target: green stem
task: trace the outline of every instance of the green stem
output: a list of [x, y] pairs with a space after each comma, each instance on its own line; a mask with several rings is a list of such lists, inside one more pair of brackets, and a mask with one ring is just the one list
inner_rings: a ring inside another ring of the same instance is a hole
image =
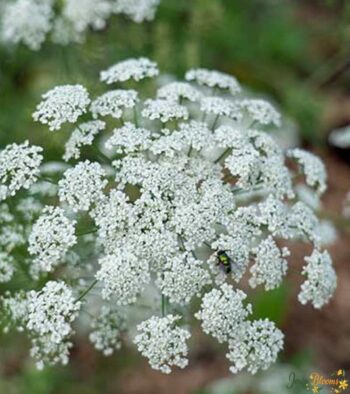
[[166, 298], [162, 293], [161, 302], [161, 307], [162, 317], [165, 317], [166, 313]]
[[111, 160], [105, 155], [102, 152], [98, 151], [98, 156], [99, 160], [100, 160], [106, 164], [111, 164]]
[[305, 80], [305, 83], [313, 87], [319, 87], [323, 85], [333, 77], [339, 73], [339, 71], [345, 70], [348, 66], [349, 60], [349, 55], [346, 48], [340, 51], [339, 51], [332, 55], [318, 68]]
[[78, 237], [94, 233], [95, 233], [99, 230], [96, 228], [92, 229], [91, 229], [85, 232], [75, 234], [77, 235], [75, 236], [79, 236]]
[[250, 129], [257, 123], [255, 119], [248, 127], [248, 129]]
[[135, 126], [138, 127], [138, 117], [136, 109], [136, 107], [133, 108], [134, 120]]
[[215, 128], [219, 119], [219, 115], [217, 115], [214, 120], [211, 130], [214, 131]]
[[216, 164], [230, 152], [230, 148], [228, 148], [213, 162]]
[[28, 271], [27, 267], [24, 265], [22, 261], [23, 257], [19, 256], [14, 259], [14, 260], [17, 265], [24, 274], [25, 275], [27, 279], [31, 280], [33, 279]]
[[76, 299], [75, 302], [76, 303], [80, 301], [94, 288], [98, 281], [96, 278], [93, 283]]
[[50, 178], [46, 177], [40, 176], [40, 179], [44, 181], [52, 184], [57, 185], [58, 183]]
[[180, 250], [183, 251], [185, 251], [185, 246], [184, 241], [180, 235], [179, 234], [179, 238], [181, 245], [180, 246]]
[[111, 160], [105, 155], [94, 145], [92, 145], [92, 147], [99, 160], [100, 160], [104, 163], [107, 164], [111, 164]]
[[82, 312], [88, 315], [91, 319], [95, 319], [95, 316], [91, 314], [91, 313], [84, 309], [81, 309]]

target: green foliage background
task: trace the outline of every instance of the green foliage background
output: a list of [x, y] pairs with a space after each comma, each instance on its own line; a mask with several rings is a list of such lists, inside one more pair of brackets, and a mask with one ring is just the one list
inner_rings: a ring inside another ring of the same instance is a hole
[[47, 133], [43, 133], [39, 126], [33, 123], [30, 116], [42, 93], [56, 84], [80, 82], [87, 85], [92, 91], [96, 89], [99, 71], [121, 59], [134, 56], [147, 56], [158, 61], [162, 70], [180, 76], [189, 68], [198, 66], [213, 68], [232, 73], [244, 84], [254, 90], [271, 95], [282, 107], [286, 114], [297, 120], [303, 135], [308, 139], [317, 140], [322, 131], [322, 107], [326, 98], [320, 87], [346, 58], [347, 53], [343, 53], [350, 36], [348, 25], [350, 6], [346, 1], [243, 0], [163, 0], [154, 23], [136, 24], [120, 17], [112, 18], [106, 31], [89, 33], [85, 44], [63, 47], [46, 43], [41, 51], [33, 52], [22, 46], [15, 48], [0, 48], [0, 144], [30, 136], [34, 140], [46, 139], [50, 146], [54, 143]]

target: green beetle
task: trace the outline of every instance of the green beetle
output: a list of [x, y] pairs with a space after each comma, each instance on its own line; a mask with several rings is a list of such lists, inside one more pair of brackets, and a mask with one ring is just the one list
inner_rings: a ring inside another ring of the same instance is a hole
[[218, 251], [217, 254], [217, 262], [216, 264], [221, 268], [224, 273], [229, 274], [232, 270], [232, 261], [229, 257], [225, 251]]

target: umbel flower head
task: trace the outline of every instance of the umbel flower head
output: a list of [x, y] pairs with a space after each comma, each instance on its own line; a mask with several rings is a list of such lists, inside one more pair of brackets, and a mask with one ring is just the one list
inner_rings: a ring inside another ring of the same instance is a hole
[[65, 215], [63, 210], [59, 207], [48, 206], [43, 209], [41, 214], [37, 221], [34, 223], [28, 241], [29, 245], [28, 250], [29, 254], [35, 256], [31, 264], [31, 271], [33, 275], [37, 275], [41, 272], [49, 272], [53, 270], [53, 268], [63, 262], [67, 252], [76, 242], [75, 230], [74, 226], [75, 222], [68, 219]]
[[48, 124], [51, 130], [59, 130], [63, 124], [67, 122], [71, 123], [75, 123], [80, 116], [85, 113], [90, 102], [89, 96], [87, 91], [82, 85], [64, 85], [56, 87], [43, 95], [43, 101], [37, 106], [37, 111], [33, 113], [33, 118], [35, 121], [39, 121], [44, 124]]
[[175, 326], [176, 321], [180, 319], [180, 316], [168, 315], [164, 317], [153, 316], [149, 319], [139, 324], [137, 328], [140, 334], [136, 335], [134, 342], [137, 346], [141, 354], [148, 358], [152, 368], [162, 371], [164, 373], [170, 373], [172, 365], [182, 368], [186, 367], [188, 363], [187, 357], [188, 349], [186, 341], [190, 338], [190, 333], [185, 329]]
[[[283, 334], [273, 321], [252, 319], [253, 305], [249, 304], [241, 285], [242, 279], [253, 288], [269, 291], [280, 286], [288, 273], [290, 252], [279, 241], [295, 239], [312, 244], [313, 250], [300, 274], [305, 277], [298, 298], [302, 304], [310, 303], [317, 309], [328, 303], [336, 287], [336, 276], [328, 252], [322, 249], [320, 224], [314, 210], [298, 198], [303, 179], [317, 201], [326, 188], [326, 173], [322, 162], [311, 153], [298, 149], [285, 152], [272, 137], [283, 118], [271, 104], [260, 98], [247, 98], [234, 76], [203, 69], [188, 71], [185, 81], [173, 81], [160, 87], [151, 81], [159, 72], [155, 62], [143, 58], [124, 60], [101, 73], [101, 80], [114, 88], [91, 101], [84, 86], [57, 87], [42, 97], [34, 118], [52, 129], [70, 132], [64, 155], [65, 162], [43, 168], [39, 182], [39, 158], [28, 160], [28, 144], [20, 149], [21, 167], [14, 158], [19, 147], [11, 145], [4, 150], [4, 162], [8, 169], [0, 179], [0, 185], [14, 200], [11, 205], [0, 206], [0, 218], [5, 234], [0, 233], [1, 281], [8, 282], [15, 278], [19, 267], [33, 277], [33, 286], [43, 282], [43, 289], [4, 295], [2, 302], [3, 312], [18, 329], [27, 330], [32, 340], [32, 354], [40, 364], [67, 363], [74, 320], [79, 318], [80, 304], [88, 312], [81, 323], [91, 316], [89, 337], [95, 347], [106, 355], [112, 354], [128, 339], [126, 329], [137, 333], [133, 341], [152, 367], [168, 374], [176, 367], [184, 368], [188, 363], [188, 346], [194, 305], [201, 305], [194, 314], [204, 332], [226, 346], [233, 373], [244, 370], [254, 373], [273, 364], [283, 346]], [[145, 77], [154, 89], [153, 97], [143, 97], [143, 90], [128, 90], [124, 84], [132, 78], [134, 86]], [[15, 210], [27, 218], [17, 227]], [[22, 186], [29, 188], [30, 199], [23, 197]], [[22, 265], [14, 267], [20, 253]], [[13, 178], [17, 179], [7, 192], [8, 184]]]
[[51, 30], [51, 20], [53, 16], [52, 1], [26, 0], [18, 0], [14, 2], [9, 2], [6, 6], [2, 8], [3, 12], [2, 19], [2, 40], [6, 42], [11, 42], [15, 44], [22, 42], [33, 50], [38, 50], [45, 39], [46, 34]]
[[36, 181], [40, 173], [39, 168], [43, 158], [41, 154], [43, 148], [32, 145], [27, 141], [22, 144], [16, 144], [16, 143], [9, 145], [0, 151], [0, 201], [5, 199], [9, 196], [13, 196], [19, 190], [23, 188], [28, 190], [32, 184]]
[[90, 341], [94, 344], [94, 346], [97, 350], [102, 351], [104, 355], [108, 356], [114, 353], [114, 351], [119, 350], [122, 345], [121, 340], [122, 332], [126, 329], [125, 324], [124, 316], [120, 312], [114, 308], [109, 307], [104, 305], [101, 309], [100, 314], [92, 321], [91, 326], [92, 330], [89, 336]]
[[30, 353], [37, 359], [39, 369], [42, 368], [45, 361], [54, 364], [58, 362], [65, 364], [68, 362], [68, 349], [72, 346], [68, 339], [72, 332], [71, 324], [77, 317], [81, 304], [74, 299], [72, 291], [65, 283], [61, 282], [49, 281], [40, 292], [32, 291], [28, 292], [26, 301], [27, 307], [27, 320], [26, 327], [33, 339], [33, 345]]
[[1, 4], [0, 31], [0, 40], [10, 44], [22, 43], [33, 50], [39, 50], [46, 39], [50, 38], [53, 42], [64, 45], [73, 42], [82, 42], [85, 38], [86, 33], [90, 28], [97, 31], [105, 28], [110, 17], [115, 14], [123, 14], [136, 23], [153, 20], [160, 0], [101, 0], [97, 1], [93, 0], [6, 0]]

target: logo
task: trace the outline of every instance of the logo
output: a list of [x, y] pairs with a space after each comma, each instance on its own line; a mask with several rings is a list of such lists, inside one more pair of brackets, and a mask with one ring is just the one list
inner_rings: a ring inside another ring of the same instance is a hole
[[308, 379], [297, 379], [295, 374], [293, 371], [289, 376], [289, 383], [287, 386], [287, 388], [291, 389], [297, 385], [306, 388], [307, 391], [313, 393], [322, 393], [325, 389], [329, 392], [337, 394], [344, 393], [349, 387], [349, 383], [345, 375], [345, 370], [341, 369], [333, 373], [329, 376], [325, 376], [317, 372], [313, 372], [310, 374]]
[[327, 387], [333, 393], [343, 393], [348, 387], [348, 381], [345, 377], [345, 370], [340, 369], [333, 373], [330, 377], [326, 377], [319, 373], [315, 372], [311, 373], [309, 377], [311, 382], [306, 385], [307, 389], [313, 393], [319, 393], [323, 387]]

